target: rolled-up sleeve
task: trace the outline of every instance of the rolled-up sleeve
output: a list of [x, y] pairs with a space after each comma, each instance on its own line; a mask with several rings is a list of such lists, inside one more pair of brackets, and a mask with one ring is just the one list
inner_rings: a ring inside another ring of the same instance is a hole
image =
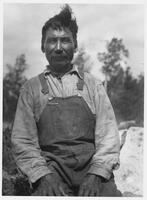
[[33, 94], [28, 86], [28, 84], [25, 84], [21, 91], [20, 96], [18, 101], [16, 113], [13, 127], [11, 140], [12, 142], [12, 147], [14, 158], [18, 167], [24, 174], [28, 176], [30, 182], [34, 183], [37, 180], [41, 177], [51, 172], [48, 168], [45, 160], [41, 155], [41, 151], [38, 142], [38, 136], [36, 124], [33, 112]]
[[119, 166], [119, 156], [120, 146], [119, 135], [115, 117], [113, 109], [109, 99], [103, 86], [101, 83], [98, 83], [95, 88], [94, 93], [94, 98], [96, 113], [96, 118], [95, 139], [95, 143], [96, 151], [92, 159], [89, 171], [88, 173], [99, 175], [107, 179], [109, 179], [112, 173], [113, 169], [117, 169]]

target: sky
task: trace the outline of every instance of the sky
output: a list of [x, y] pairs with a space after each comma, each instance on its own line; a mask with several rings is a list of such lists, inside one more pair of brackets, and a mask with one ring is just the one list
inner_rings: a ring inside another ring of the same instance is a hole
[[[101, 67], [101, 63], [98, 62], [97, 53], [105, 51], [106, 42], [112, 39], [113, 37], [122, 38], [126, 47], [129, 51], [130, 55], [127, 61], [127, 65], [131, 67], [132, 71], [135, 76], [144, 71], [144, 9], [143, 5], [129, 4], [88, 4], [70, 4], [78, 23], [79, 28], [78, 35], [78, 44], [85, 47], [86, 51], [91, 57], [93, 64], [92, 73], [102, 79], [104, 79], [100, 71]], [[5, 3], [3, 11], [3, 52], [4, 74], [6, 71], [6, 64], [8, 63], [13, 65], [17, 56], [23, 53], [26, 55], [26, 60], [29, 66], [26, 74], [28, 78], [36, 75], [42, 72], [47, 64], [46, 59], [40, 48], [41, 46], [41, 30], [44, 23], [51, 17], [60, 12], [61, 8], [64, 4], [39, 4]]]

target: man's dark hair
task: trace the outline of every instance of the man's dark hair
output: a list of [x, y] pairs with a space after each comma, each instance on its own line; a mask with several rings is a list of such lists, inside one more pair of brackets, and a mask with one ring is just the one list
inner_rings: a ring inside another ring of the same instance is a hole
[[75, 45], [75, 48], [77, 48], [77, 34], [78, 28], [77, 23], [75, 17], [72, 16], [72, 10], [68, 4], [66, 4], [62, 9], [60, 13], [49, 19], [44, 25], [42, 29], [42, 36], [41, 45], [41, 49], [44, 53], [44, 42], [46, 34], [46, 32], [50, 27], [56, 30], [56, 29], [60, 29], [59, 30], [63, 27], [64, 28], [68, 28], [71, 32], [72, 33]]

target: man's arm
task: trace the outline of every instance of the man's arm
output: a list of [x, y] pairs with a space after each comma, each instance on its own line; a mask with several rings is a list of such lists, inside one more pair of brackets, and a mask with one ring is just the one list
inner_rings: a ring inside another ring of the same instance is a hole
[[48, 169], [47, 164], [45, 160], [41, 155], [41, 151], [38, 143], [38, 139], [36, 123], [34, 118], [33, 109], [34, 104], [33, 101], [33, 94], [31, 90], [31, 88], [27, 82], [23, 88], [22, 88], [18, 102], [13, 129], [12, 132], [12, 136], [11, 138], [13, 151], [15, 160], [17, 165], [23, 173], [27, 175], [29, 179], [32, 183], [36, 182], [39, 178], [47, 174], [51, 173], [52, 172]]
[[95, 98], [96, 118], [95, 140], [96, 152], [93, 157], [91, 162], [91, 166], [88, 173], [98, 175], [103, 177], [107, 179], [109, 179], [112, 173], [113, 169], [117, 168], [119, 165], [119, 156], [120, 146], [119, 135], [118, 131], [115, 117], [114, 112], [109, 99], [103, 86], [100, 82], [99, 82], [95, 88], [95, 95], [94, 93]]

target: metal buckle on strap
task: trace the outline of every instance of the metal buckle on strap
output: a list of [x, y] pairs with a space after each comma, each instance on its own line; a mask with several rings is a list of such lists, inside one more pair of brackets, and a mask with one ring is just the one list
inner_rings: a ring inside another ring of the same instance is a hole
[[49, 93], [48, 85], [47, 84], [46, 80], [44, 76], [44, 73], [42, 73], [39, 75], [39, 79], [41, 83], [42, 89], [41, 91], [44, 95]]

